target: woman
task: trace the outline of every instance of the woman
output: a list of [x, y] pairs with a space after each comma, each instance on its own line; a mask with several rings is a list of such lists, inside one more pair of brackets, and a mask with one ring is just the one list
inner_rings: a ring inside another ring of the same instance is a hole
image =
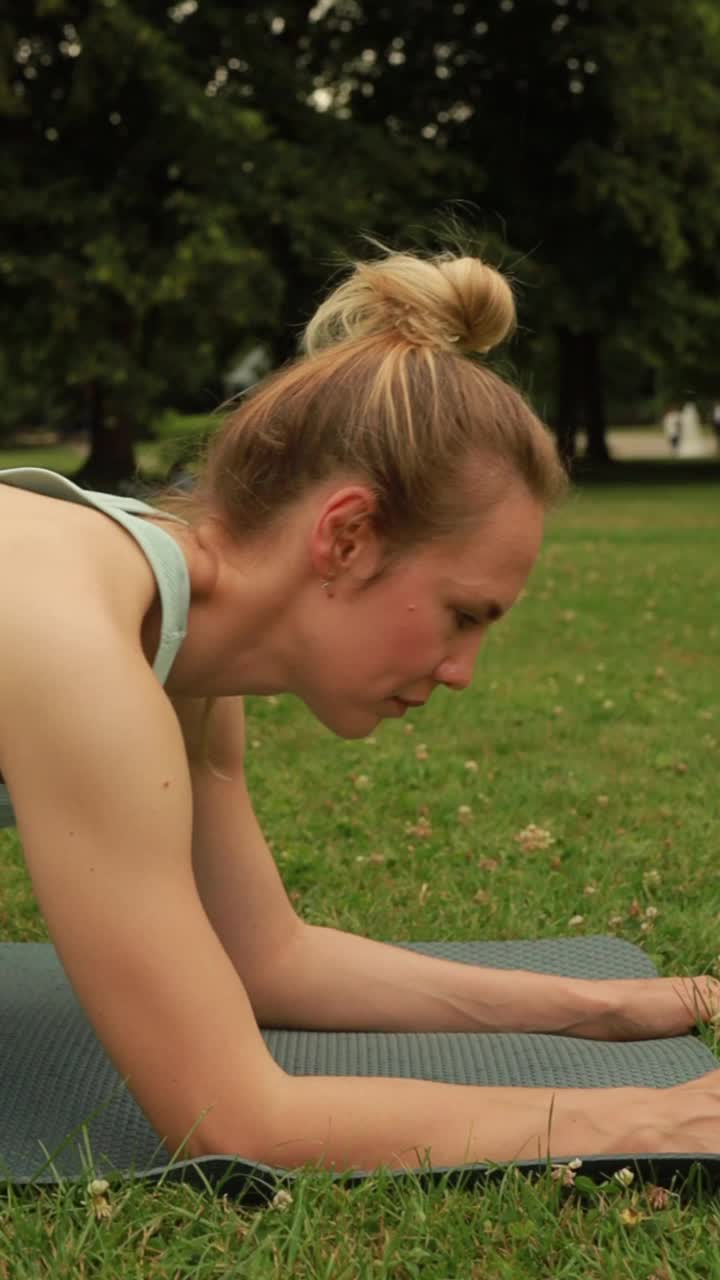
[[41, 910], [72, 985], [105, 1047], [170, 1151], [230, 1153], [289, 1168], [312, 1160], [335, 1168], [413, 1165], [427, 1151], [434, 1163], [618, 1151], [720, 1150], [720, 1072], [674, 1090], [571, 1090], [479, 1088], [407, 1080], [289, 1077], [271, 1060], [256, 1025], [397, 1030], [530, 1030], [606, 1038], [676, 1035], [712, 1012], [718, 986], [711, 980], [587, 981], [463, 966], [303, 923], [289, 903], [251, 807], [243, 778], [242, 694], [296, 693], [324, 724], [343, 737], [359, 737], [428, 699], [437, 685], [465, 689], [487, 627], [512, 606], [539, 551], [545, 509], [564, 489], [564, 477], [550, 437], [515, 391], [464, 353], [487, 351], [508, 333], [515, 315], [505, 280], [477, 259], [394, 255], [363, 264], [321, 305], [306, 334], [306, 357], [255, 388], [214, 437], [195, 491], [183, 498], [185, 520], [129, 500], [86, 494], [51, 473], [31, 470], [0, 473], [0, 569], [4, 607], [0, 628], [0, 754], [6, 822], [16, 822]]

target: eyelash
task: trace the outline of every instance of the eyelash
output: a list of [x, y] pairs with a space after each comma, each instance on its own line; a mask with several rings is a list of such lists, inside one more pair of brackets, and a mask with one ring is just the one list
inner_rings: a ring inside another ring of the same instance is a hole
[[455, 612], [457, 625], [458, 625], [459, 629], [464, 630], [478, 625], [478, 620], [473, 616], [461, 610], [456, 610]]

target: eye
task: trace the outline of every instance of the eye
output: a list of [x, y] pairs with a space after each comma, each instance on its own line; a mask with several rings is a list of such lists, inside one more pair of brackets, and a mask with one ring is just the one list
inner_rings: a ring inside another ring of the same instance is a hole
[[469, 629], [478, 625], [478, 619], [472, 615], [462, 610], [455, 610], [456, 623], [459, 629], [462, 630]]

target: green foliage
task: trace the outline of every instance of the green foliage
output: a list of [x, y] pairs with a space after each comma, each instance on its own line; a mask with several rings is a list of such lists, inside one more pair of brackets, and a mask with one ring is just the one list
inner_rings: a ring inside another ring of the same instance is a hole
[[624, 343], [639, 361], [669, 370], [668, 381], [693, 386], [703, 365], [711, 365], [720, 315], [718, 268], [720, 155], [716, 143], [720, 125], [720, 101], [714, 88], [720, 41], [717, 7], [705, 0], [644, 0], [631, 6], [617, 0], [599, 6], [580, 1], [535, 0], [534, 4], [431, 5], [428, 0], [379, 6], [359, 3], [327, 7], [312, 43], [318, 72], [343, 104], [364, 122], [383, 123], [396, 150], [424, 137], [424, 145], [443, 157], [446, 194], [456, 195], [459, 171], [465, 175], [463, 190], [487, 228], [501, 228], [510, 247], [505, 260], [526, 283], [520, 316], [539, 336], [538, 360], [547, 359], [547, 334], [558, 327], [577, 333], [589, 330]]
[[[211, 410], [222, 396], [222, 374], [237, 351], [289, 332], [291, 341], [279, 356], [291, 353], [298, 327], [314, 308], [314, 294], [348, 246], [350, 228], [376, 224], [396, 199], [407, 212], [411, 171], [384, 157], [376, 134], [312, 110], [295, 48], [270, 37], [266, 12], [205, 0], [195, 13], [120, 0], [26, 4], [10, 3], [0, 36], [6, 75], [0, 102], [7, 137], [0, 153], [0, 183], [15, 194], [0, 210], [2, 296], [0, 315], [5, 341], [5, 379], [26, 388], [6, 398], [3, 430], [34, 409], [36, 416], [81, 412], [91, 389], [100, 389], [105, 413], [132, 419], [140, 430], [159, 405]], [[416, 201], [431, 157], [412, 176]]]
[[222, 397], [222, 374], [238, 353], [261, 341], [277, 364], [295, 353], [298, 334], [338, 264], [361, 248], [360, 231], [402, 242], [427, 239], [438, 207], [459, 207], [518, 283], [522, 324], [516, 362], [551, 400], [555, 333], [592, 330], [656, 373], [661, 392], [714, 394], [714, 349], [720, 314], [717, 248], [720, 230], [718, 135], [720, 104], [713, 84], [720, 55], [720, 24], [713, 0], [658, 0], [514, 4], [366, 3], [239, 5], [223, 0], [159, 7], [142, 0], [6, 0], [0, 31], [1, 186], [13, 195], [0, 207], [0, 322], [3, 331], [1, 431], [28, 422], [85, 424], [92, 414], [130, 421], [141, 434], [160, 407], [209, 412]]
[[77, 407], [83, 389], [96, 382], [124, 414], [138, 417], [163, 400], [198, 395], [204, 386], [212, 404], [223, 351], [245, 331], [261, 297], [266, 317], [278, 305], [279, 283], [250, 236], [253, 202], [239, 200], [241, 165], [228, 162], [262, 146], [266, 134], [258, 112], [237, 101], [231, 108], [205, 93], [212, 69], [208, 50], [202, 57], [188, 49], [166, 14], [154, 24], [120, 0], [116, 3], [11, 6], [13, 21], [4, 28], [6, 56], [17, 61], [10, 139], [0, 158], [3, 185], [17, 194], [3, 209], [3, 327], [12, 356], [22, 361], [45, 346], [33, 380], [38, 402], [60, 398]]
[[203, 444], [218, 424], [218, 419], [210, 415], [182, 415], [168, 410], [157, 416], [152, 425], [152, 434], [160, 442], [157, 454], [157, 461], [162, 471], [166, 472], [175, 466], [193, 462], [198, 456]]

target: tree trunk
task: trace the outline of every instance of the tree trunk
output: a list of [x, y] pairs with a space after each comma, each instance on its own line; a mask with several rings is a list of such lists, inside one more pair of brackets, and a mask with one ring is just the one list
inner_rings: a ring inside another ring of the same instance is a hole
[[96, 380], [88, 386], [89, 410], [89, 421], [91, 444], [90, 453], [82, 467], [72, 478], [82, 486], [100, 490], [125, 492], [131, 489], [136, 476], [136, 464], [133, 446], [133, 429], [129, 418], [118, 407], [113, 407], [113, 412], [108, 413], [104, 392], [101, 383]]
[[276, 369], [287, 362], [295, 360], [300, 353], [299, 338], [317, 306], [317, 283], [313, 284], [308, 280], [302, 264], [294, 250], [290, 234], [284, 224], [278, 223], [270, 227], [268, 236], [271, 254], [285, 285], [285, 312], [282, 328], [268, 336], [272, 367]]
[[557, 372], [557, 394], [555, 418], [554, 423], [559, 451], [564, 462], [569, 466], [575, 458], [577, 432], [580, 426], [581, 402], [581, 383], [577, 349], [577, 336], [565, 328], [560, 328], [557, 332], [558, 353]]
[[585, 412], [584, 419], [587, 432], [587, 442], [585, 457], [595, 463], [607, 463], [612, 460], [607, 445], [603, 377], [599, 334], [594, 333], [579, 334], [580, 358], [579, 362], [582, 372], [582, 392]]
[[557, 407], [555, 418], [555, 427], [559, 450], [564, 461], [570, 466], [576, 456], [577, 432], [584, 427], [587, 432], [587, 444], [585, 456], [589, 461], [608, 463], [611, 459], [607, 446], [603, 379], [599, 335], [592, 332], [574, 333], [565, 327], [557, 331], [558, 357]]

